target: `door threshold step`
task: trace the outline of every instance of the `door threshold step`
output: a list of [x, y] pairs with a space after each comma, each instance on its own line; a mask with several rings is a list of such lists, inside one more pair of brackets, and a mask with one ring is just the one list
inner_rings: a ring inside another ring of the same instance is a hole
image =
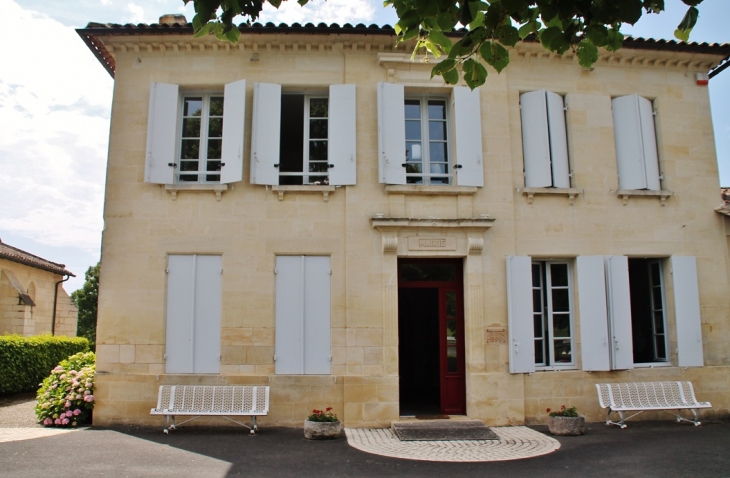
[[498, 436], [488, 427], [482, 422], [478, 420], [463, 420], [453, 421], [448, 419], [438, 420], [406, 421], [392, 422], [391, 428], [395, 436], [402, 441], [450, 441], [473, 440], [499, 440]]

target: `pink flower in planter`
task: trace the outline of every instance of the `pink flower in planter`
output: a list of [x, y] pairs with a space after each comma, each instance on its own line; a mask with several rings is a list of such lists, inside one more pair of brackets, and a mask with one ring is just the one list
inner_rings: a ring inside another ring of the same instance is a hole
[[68, 425], [70, 422], [68, 418], [64, 418], [62, 421], [63, 426], [64, 425]]
[[70, 408], [71, 406], [71, 402], [67, 400], [65, 404], [65, 408]]
[[73, 411], [73, 415], [78, 416], [81, 412], [81, 410], [80, 409], [76, 409]]
[[43, 425], [45, 426], [49, 426], [53, 424], [53, 420], [51, 418], [47, 418], [43, 421]]

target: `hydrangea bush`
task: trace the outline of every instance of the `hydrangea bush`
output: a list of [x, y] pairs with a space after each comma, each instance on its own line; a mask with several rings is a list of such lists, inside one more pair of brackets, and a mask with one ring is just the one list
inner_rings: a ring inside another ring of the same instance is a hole
[[95, 369], [95, 354], [91, 352], [76, 354], [62, 361], [51, 371], [51, 375], [46, 378], [40, 386], [37, 396], [37, 403], [35, 410], [39, 422], [46, 426], [75, 427], [90, 420], [95, 398], [93, 394]]

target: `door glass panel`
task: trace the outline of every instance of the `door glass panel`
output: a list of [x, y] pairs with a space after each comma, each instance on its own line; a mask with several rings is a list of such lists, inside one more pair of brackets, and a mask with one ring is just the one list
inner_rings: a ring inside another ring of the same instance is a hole
[[406, 263], [400, 265], [400, 280], [405, 282], [426, 281], [455, 281], [457, 278], [457, 265], [454, 263], [427, 263]]
[[456, 292], [446, 292], [446, 310], [447, 316], [446, 325], [447, 357], [447, 372], [458, 373], [458, 354], [457, 331], [457, 323], [456, 319], [457, 311], [457, 307]]

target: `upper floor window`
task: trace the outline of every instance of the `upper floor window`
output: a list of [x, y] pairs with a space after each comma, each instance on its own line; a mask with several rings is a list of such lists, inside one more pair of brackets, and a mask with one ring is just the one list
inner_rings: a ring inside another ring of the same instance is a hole
[[230, 183], [242, 180], [246, 86], [245, 79], [225, 85], [223, 94], [181, 94], [177, 84], [155, 83], [151, 84], [145, 164], [145, 182], [164, 184], [185, 183]]
[[282, 85], [257, 82], [254, 87], [254, 104], [251, 153], [251, 182], [255, 184], [276, 185], [301, 185], [312, 184], [347, 185], [356, 183], [356, 85], [331, 85], [327, 90], [308, 93], [282, 92]]
[[619, 189], [626, 190], [661, 190], [659, 162], [654, 118], [655, 113], [652, 101], [637, 95], [631, 95], [614, 98], [612, 103], [619, 182]]
[[452, 178], [449, 162], [449, 154], [447, 108], [446, 99], [420, 98], [406, 98], [404, 104], [405, 123], [406, 171], [406, 180], [407, 184], [446, 185], [451, 184]]
[[465, 87], [454, 87], [449, 98], [407, 95], [403, 85], [388, 83], [378, 83], [378, 130], [379, 176], [381, 183], [390, 184], [484, 186], [481, 119], [479, 89], [471, 90]]
[[295, 94], [283, 94], [281, 98], [281, 126], [280, 141], [279, 184], [284, 185], [319, 184], [329, 184], [328, 142], [329, 100], [328, 96], [322, 96]]
[[183, 96], [179, 166], [177, 174], [178, 182], [220, 182], [221, 159], [222, 149], [224, 96], [220, 95], [205, 95], [199, 96]]
[[570, 178], [564, 100], [562, 96], [549, 91], [541, 90], [520, 94], [520, 101], [525, 182], [525, 187], [543, 187], [570, 188]]

